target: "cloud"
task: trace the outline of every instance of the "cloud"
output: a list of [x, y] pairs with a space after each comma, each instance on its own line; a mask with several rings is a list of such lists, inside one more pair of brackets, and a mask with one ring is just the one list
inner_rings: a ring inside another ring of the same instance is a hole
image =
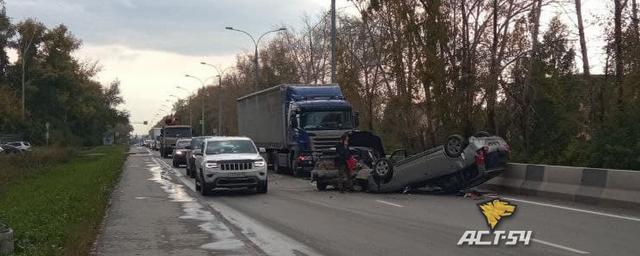
[[320, 12], [328, 7], [329, 1], [287, 0], [270, 1], [262, 0], [192, 0], [188, 1], [146, 0], [121, 0], [115, 1], [93, 0], [21, 0], [7, 2], [8, 13], [17, 20], [35, 16], [49, 26], [61, 23], [65, 24], [83, 41], [98, 45], [102, 44], [109, 45], [113, 44], [126, 45], [135, 48], [168, 51], [191, 55], [229, 54], [252, 47], [249, 39], [240, 34], [224, 30], [224, 26], [234, 26], [257, 34], [283, 24], [298, 24], [302, 14]]
[[[87, 44], [74, 54], [79, 60], [92, 61], [98, 60], [102, 70], [94, 79], [106, 84], [117, 79], [121, 82], [121, 91], [125, 101], [123, 108], [130, 112], [133, 122], [140, 122], [144, 121], [155, 122], [154, 117], [161, 104], [166, 104], [166, 99], [172, 99], [168, 94], [175, 94], [185, 99], [188, 95], [185, 91], [176, 90], [176, 85], [195, 91], [202, 86], [195, 80], [184, 77], [187, 73], [204, 79], [214, 76], [215, 72], [209, 67], [201, 65], [200, 61], [205, 61], [223, 66], [232, 65], [235, 58], [234, 54], [228, 55], [215, 55], [199, 57], [170, 52], [154, 50], [142, 50], [120, 45], [93, 45]], [[136, 128], [135, 133], [144, 134], [147, 128], [139, 124]]]

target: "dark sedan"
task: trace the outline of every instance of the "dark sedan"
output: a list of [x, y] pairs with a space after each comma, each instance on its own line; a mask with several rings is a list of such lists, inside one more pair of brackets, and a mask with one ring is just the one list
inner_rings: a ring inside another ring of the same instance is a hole
[[172, 152], [172, 162], [174, 167], [180, 167], [178, 166], [183, 165], [187, 164], [186, 160], [186, 156], [190, 150], [191, 139], [190, 138], [188, 139], [181, 139], [177, 140], [176, 145]]

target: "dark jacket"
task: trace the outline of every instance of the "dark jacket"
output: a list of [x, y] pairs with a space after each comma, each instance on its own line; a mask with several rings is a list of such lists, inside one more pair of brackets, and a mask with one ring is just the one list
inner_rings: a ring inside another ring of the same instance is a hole
[[335, 164], [337, 167], [341, 167], [346, 166], [346, 161], [351, 157], [351, 153], [349, 149], [345, 147], [343, 143], [338, 143], [336, 146], [336, 153]]

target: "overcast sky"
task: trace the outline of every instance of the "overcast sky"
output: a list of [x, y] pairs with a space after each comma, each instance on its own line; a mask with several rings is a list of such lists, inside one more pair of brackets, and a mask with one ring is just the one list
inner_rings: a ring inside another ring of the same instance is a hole
[[[211, 69], [198, 63], [204, 61], [225, 67], [232, 65], [236, 54], [250, 51], [252, 44], [245, 35], [225, 30], [224, 26], [234, 26], [255, 34], [284, 25], [297, 27], [301, 24], [301, 17], [306, 14], [312, 17], [317, 16], [329, 9], [330, 0], [185, 0], [181, 1], [151, 0], [6, 0], [8, 14], [15, 22], [32, 16], [50, 27], [62, 23], [68, 26], [73, 34], [83, 41], [83, 46], [75, 55], [83, 60], [99, 61], [103, 69], [96, 79], [106, 84], [116, 79], [120, 80], [125, 103], [121, 108], [130, 112], [132, 122], [152, 121], [160, 105], [170, 98], [169, 93], [185, 97], [189, 94], [174, 88], [178, 85], [195, 91], [199, 86], [198, 82], [184, 77], [185, 72], [203, 78], [215, 75]], [[607, 17], [608, 4], [600, 0], [583, 0], [583, 10], [587, 25], [588, 42], [593, 73], [602, 73], [602, 29], [597, 23], [597, 17]], [[562, 9], [553, 6], [544, 10], [544, 21], [556, 13], [573, 15], [573, 8]], [[349, 11], [352, 4], [345, 0], [337, 0], [338, 9]], [[134, 125], [136, 134], [145, 134], [150, 127], [141, 125]], [[575, 18], [572, 16], [565, 21], [572, 28]]]

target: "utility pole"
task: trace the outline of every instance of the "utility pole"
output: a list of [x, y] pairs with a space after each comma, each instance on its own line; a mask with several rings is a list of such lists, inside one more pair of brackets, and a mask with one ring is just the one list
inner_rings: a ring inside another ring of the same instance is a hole
[[336, 35], [336, 0], [331, 0], [331, 55], [331, 83], [336, 83], [337, 81], [336, 60], [336, 46], [337, 42]]
[[206, 102], [205, 100], [206, 88], [203, 80], [194, 76], [187, 74], [185, 76], [196, 80], [199, 81], [202, 87], [203, 92], [202, 95], [202, 102], [201, 121], [200, 119], [201, 125], [201, 136], [205, 136], [206, 132], [205, 127], [205, 106]]

